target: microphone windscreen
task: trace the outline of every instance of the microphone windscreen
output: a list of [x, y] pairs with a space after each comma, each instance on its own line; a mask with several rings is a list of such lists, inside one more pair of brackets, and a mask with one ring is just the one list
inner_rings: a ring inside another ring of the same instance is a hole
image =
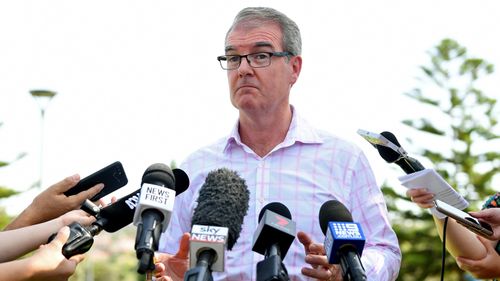
[[[391, 163], [392, 163], [398, 160], [401, 156], [399, 153], [388, 147], [380, 145], [376, 145], [376, 147], [380, 155], [386, 162]], [[385, 131], [380, 134], [383, 136], [388, 140], [396, 145], [396, 146], [401, 147], [400, 143], [398, 141], [395, 136], [395, 135], [390, 132], [386, 131]]]
[[154, 185], [163, 186], [167, 188], [175, 190], [175, 179], [174, 174], [170, 168], [170, 167], [162, 163], [157, 163], [149, 166], [144, 173], [142, 179], [141, 185], [145, 183], [154, 184]]
[[264, 206], [261, 211], [258, 219], [259, 223], [254, 233], [252, 251], [259, 253], [268, 257], [272, 254], [269, 252], [273, 245], [278, 245], [279, 255], [283, 258], [285, 257], [295, 237], [296, 231], [296, 226], [295, 222], [291, 220], [292, 216], [288, 208], [283, 204], [279, 202], [271, 202]]
[[322, 205], [319, 212], [319, 220], [322, 231], [325, 235], [328, 227], [328, 223], [331, 221], [342, 222], [353, 222], [352, 216], [350, 212], [345, 205], [340, 202], [336, 200], [329, 200]]
[[273, 202], [269, 203], [265, 206], [262, 209], [259, 214], [258, 221], [259, 222], [260, 222], [266, 210], [269, 210], [282, 216], [287, 218], [291, 220], [292, 218], [291, 214], [288, 208], [283, 204], [279, 202]]
[[189, 186], [190, 182], [188, 176], [183, 170], [177, 168], [173, 168], [172, 171], [174, 175], [175, 179], [175, 184], [176, 196], [184, 192]]
[[249, 192], [245, 182], [237, 173], [226, 168], [222, 168], [217, 170], [209, 172], [204, 183], [199, 191], [199, 196], [197, 200], [198, 204], [195, 209], [192, 220], [192, 225], [201, 225], [227, 227], [228, 231], [227, 247], [230, 251], [238, 239], [242, 226], [244, 217], [248, 211]]
[[381, 131], [381, 135], [383, 136], [390, 141], [396, 145], [396, 146], [401, 147], [401, 146], [396, 137], [393, 133], [387, 131], [383, 131], [382, 133]]

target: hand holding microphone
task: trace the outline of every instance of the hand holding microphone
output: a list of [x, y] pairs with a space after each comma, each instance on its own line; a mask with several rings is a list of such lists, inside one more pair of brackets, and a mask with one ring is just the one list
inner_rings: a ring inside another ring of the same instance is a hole
[[[74, 255], [85, 253], [90, 249], [94, 242], [93, 237], [99, 234], [103, 230], [110, 233], [115, 232], [131, 223], [133, 220], [136, 207], [139, 203], [140, 189], [125, 196], [113, 203], [101, 209], [97, 215], [95, 221], [89, 226], [83, 226], [78, 223], [74, 223], [70, 224], [70, 235], [62, 250], [64, 255], [68, 258]], [[184, 178], [178, 182], [184, 186], [186, 183]], [[180, 188], [178, 189], [184, 191], [186, 188]], [[55, 235], [48, 239], [51, 240]]]
[[[114, 232], [122, 228], [131, 223], [136, 205], [138, 201], [139, 191], [138, 189], [130, 194], [101, 209], [95, 221], [90, 226], [85, 226], [77, 222], [70, 223], [70, 235], [62, 250], [63, 255], [68, 258], [74, 255], [85, 253], [90, 249], [94, 242], [93, 237], [99, 234], [103, 230], [110, 232]], [[48, 241], [52, 240], [55, 235], [52, 235]]]
[[57, 218], [43, 223], [11, 230], [8, 230], [0, 232], [0, 253], [0, 262], [3, 262], [13, 260], [37, 248], [41, 245], [47, 243], [47, 237], [56, 232], [63, 227], [68, 225], [76, 221], [83, 225], [89, 225], [96, 219], [81, 210], [74, 210], [63, 215]]
[[9, 262], [0, 263], [0, 280], [22, 280], [57, 281], [67, 280], [74, 272], [78, 263], [83, 260], [83, 255], [77, 255], [70, 258], [64, 257], [61, 253], [61, 249], [70, 233], [69, 229], [66, 226], [61, 228], [55, 237], [50, 243], [40, 246], [38, 250], [34, 252], [31, 256], [21, 259], [14, 260]]
[[[34, 260], [38, 260], [38, 262], [33, 262], [36, 264], [42, 264], [39, 266], [44, 267], [51, 268], [52, 274], [58, 273], [66, 278], [73, 274], [76, 268], [77, 264], [81, 262], [85, 257], [82, 255], [76, 255], [69, 257], [63, 257], [61, 254], [61, 249], [63, 245], [67, 240], [69, 238], [70, 232], [67, 227], [63, 227], [57, 234], [53, 241], [51, 243], [43, 245], [40, 248], [32, 257]], [[46, 280], [57, 280], [55, 277], [49, 278]], [[52, 261], [52, 266], [46, 262]], [[55, 267], [55, 270], [52, 269]]]

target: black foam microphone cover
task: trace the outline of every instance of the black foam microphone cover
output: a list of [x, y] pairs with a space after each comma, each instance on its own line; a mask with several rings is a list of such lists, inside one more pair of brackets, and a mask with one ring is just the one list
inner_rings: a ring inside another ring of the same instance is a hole
[[188, 188], [190, 183], [189, 180], [188, 175], [182, 170], [177, 168], [173, 168], [172, 171], [174, 175], [175, 179], [175, 185], [176, 195], [178, 195], [182, 193]]
[[175, 189], [175, 178], [173, 173], [169, 166], [162, 163], [156, 163], [149, 166], [145, 171], [142, 177], [142, 183], [148, 183], [166, 187], [170, 189]]
[[189, 185], [189, 179], [186, 173], [182, 170], [177, 168], [172, 169], [171, 170], [169, 166], [162, 163], [156, 163], [149, 166], [144, 173], [142, 179], [142, 183], [146, 183], [155, 184], [160, 186], [164, 186], [170, 189], [174, 189], [176, 191], [176, 195], [179, 195], [187, 189]]
[[226, 168], [222, 168], [214, 171], [209, 172], [204, 183], [199, 192], [199, 196], [197, 200], [198, 204], [193, 212], [192, 225], [201, 225], [227, 227], [228, 229], [227, 249], [231, 250], [233, 246], [236, 242], [241, 232], [243, 221], [248, 209], [249, 196], [249, 192], [245, 182], [236, 172]]
[[[252, 250], [267, 257], [272, 254], [279, 254], [280, 259], [285, 257], [295, 237], [295, 222], [293, 222], [291, 214], [288, 208], [283, 204], [279, 202], [271, 202], [264, 206], [261, 211], [258, 218], [259, 224], [254, 234]], [[278, 252], [274, 253], [276, 249]]]
[[352, 216], [350, 212], [346, 207], [346, 206], [337, 200], [329, 200], [322, 205], [319, 212], [319, 218], [320, 226], [322, 230], [325, 235], [328, 227], [328, 223], [331, 221], [346, 222], [353, 222]]
[[259, 222], [260, 222], [266, 210], [269, 210], [282, 216], [287, 218], [291, 220], [292, 218], [291, 214], [288, 208], [283, 204], [279, 202], [273, 202], [269, 203], [265, 206], [262, 209], [259, 214], [258, 221]]

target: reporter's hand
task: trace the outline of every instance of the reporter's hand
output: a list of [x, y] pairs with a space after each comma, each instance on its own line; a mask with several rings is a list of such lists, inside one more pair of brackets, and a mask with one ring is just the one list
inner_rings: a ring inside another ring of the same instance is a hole
[[485, 209], [480, 211], [474, 212], [469, 212], [470, 215], [480, 220], [489, 224], [492, 228], [494, 233], [491, 237], [487, 237], [491, 240], [500, 240], [500, 208], [488, 208], [490, 209]]
[[117, 201], [117, 197], [116, 196], [112, 196], [109, 200], [106, 200], [106, 198], [102, 198], [95, 202], [92, 202], [98, 206], [98, 207], [103, 208], [116, 202]]
[[59, 218], [61, 224], [60, 228], [64, 226], [66, 226], [74, 222], [76, 222], [84, 226], [88, 226], [89, 225], [97, 219], [93, 216], [89, 215], [89, 214], [82, 210], [73, 210], [59, 217]]
[[190, 233], [184, 233], [180, 240], [179, 248], [178, 252], [174, 255], [163, 253], [156, 253], [155, 257], [158, 262], [155, 265], [155, 276], [160, 281], [168, 281], [166, 280], [180, 281], [184, 280], [184, 276], [189, 266], [189, 262], [188, 258], [189, 254], [189, 245]]
[[80, 208], [80, 207], [84, 200], [92, 197], [100, 191], [104, 186], [103, 184], [99, 184], [87, 190], [71, 196], [64, 195], [65, 192], [75, 186], [79, 182], [80, 178], [78, 174], [75, 174], [51, 186], [36, 196], [31, 204], [16, 218], [4, 230], [9, 230], [27, 226], [47, 221], [60, 216], [72, 210]]
[[305, 258], [305, 262], [311, 265], [312, 268], [304, 267], [300, 270], [302, 274], [308, 277], [316, 278], [317, 280], [342, 281], [342, 276], [340, 268], [338, 265], [332, 265], [328, 263], [326, 255], [323, 244], [315, 243], [310, 238], [306, 233], [300, 231], [297, 233], [297, 237], [302, 244], [303, 244], [306, 256]]
[[29, 270], [33, 270], [32, 278], [29, 280], [46, 281], [65, 281], [73, 274], [76, 269], [76, 266], [83, 260], [84, 256], [82, 255], [76, 255], [67, 260], [62, 253], [62, 248], [70, 235], [70, 231], [68, 227], [62, 227], [59, 231], [56, 237], [48, 244], [42, 245], [32, 256], [27, 259], [29, 263]]
[[39, 217], [43, 217], [46, 220], [54, 218], [75, 209], [79, 209], [84, 200], [91, 198], [104, 188], [104, 184], [98, 184], [91, 188], [71, 196], [66, 196], [64, 193], [76, 185], [80, 181], [80, 176], [76, 174], [65, 179], [51, 186], [41, 193], [33, 200], [32, 207], [40, 212]]
[[408, 189], [406, 193], [409, 198], [410, 196], [410, 200], [415, 203], [422, 208], [429, 208], [434, 207], [434, 202], [433, 202], [435, 195], [427, 190], [426, 188], [411, 188], [413, 189]]
[[500, 277], [500, 267], [498, 266], [500, 263], [500, 257], [494, 248], [492, 242], [482, 237], [477, 236], [478, 240], [480, 240], [484, 246], [487, 252], [484, 258], [479, 260], [475, 260], [462, 257], [457, 257], [456, 261], [458, 265], [461, 269], [469, 272], [475, 277], [481, 279], [489, 279], [496, 278]]

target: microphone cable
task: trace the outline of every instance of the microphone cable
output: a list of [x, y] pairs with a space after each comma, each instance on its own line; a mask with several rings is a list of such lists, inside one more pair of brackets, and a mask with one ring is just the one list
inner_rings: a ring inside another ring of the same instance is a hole
[[446, 254], [446, 232], [448, 220], [448, 217], [445, 217], [444, 221], [443, 230], [443, 239], [442, 256], [441, 275], [441, 281], [444, 281], [445, 262]]

